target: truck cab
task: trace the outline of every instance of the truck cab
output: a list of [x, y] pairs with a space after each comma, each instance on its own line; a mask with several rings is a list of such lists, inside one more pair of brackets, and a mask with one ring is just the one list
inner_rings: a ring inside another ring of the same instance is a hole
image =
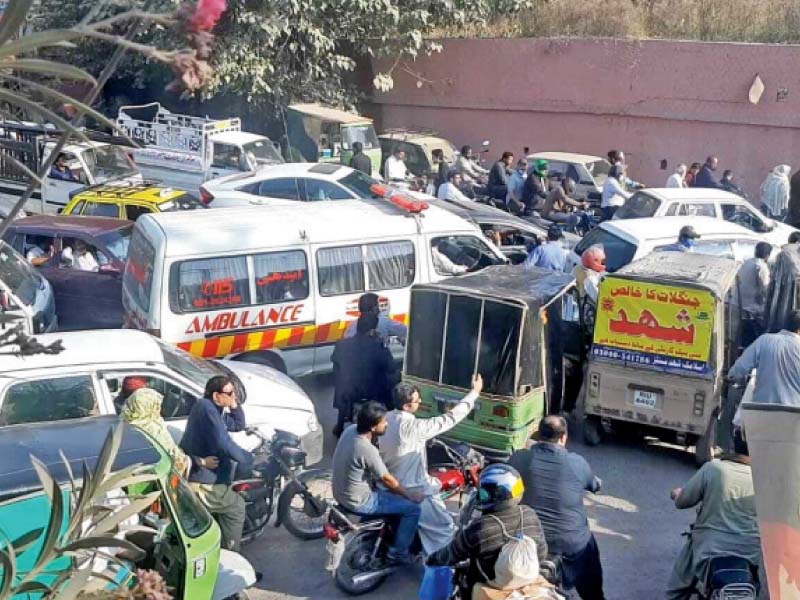
[[171, 113], [157, 102], [145, 105], [121, 107], [116, 123], [130, 138], [142, 146], [133, 151], [134, 159], [145, 177], [161, 181], [166, 185], [193, 193], [197, 193], [201, 184], [207, 180], [237, 173], [255, 171], [265, 166], [283, 163], [282, 157], [268, 137], [242, 131], [239, 117], [219, 120]]

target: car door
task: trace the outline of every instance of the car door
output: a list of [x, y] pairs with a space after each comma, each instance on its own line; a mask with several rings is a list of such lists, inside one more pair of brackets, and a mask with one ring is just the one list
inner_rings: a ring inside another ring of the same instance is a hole
[[102, 270], [96, 271], [85, 271], [73, 268], [61, 258], [51, 272], [56, 298], [56, 307], [60, 328], [64, 330], [75, 330], [101, 328], [121, 328], [123, 319], [123, 309], [121, 299], [121, 273], [117, 271], [103, 270], [103, 265], [110, 264], [110, 259], [96, 247], [92, 238], [81, 236], [61, 240], [62, 247], [72, 247], [77, 239], [81, 239], [96, 258]]
[[163, 397], [161, 414], [167, 424], [167, 428], [175, 441], [179, 442], [185, 429], [187, 419], [190, 411], [200, 396], [196, 391], [162, 372], [151, 369], [134, 368], [104, 370], [97, 372], [101, 388], [118, 415], [125, 405], [125, 401], [138, 386], [145, 387], [155, 390]]
[[216, 178], [248, 170], [244, 167], [241, 150], [238, 146], [217, 142], [212, 142], [213, 146], [212, 151], [212, 163], [210, 169], [210, 178]]

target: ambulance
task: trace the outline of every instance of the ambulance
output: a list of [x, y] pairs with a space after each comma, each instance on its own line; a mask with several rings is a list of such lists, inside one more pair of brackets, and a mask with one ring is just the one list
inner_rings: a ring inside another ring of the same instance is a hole
[[475, 224], [445, 210], [411, 199], [394, 196], [378, 200], [348, 200], [265, 207], [245, 207], [205, 211], [185, 211], [144, 215], [136, 222], [123, 277], [123, 299], [126, 326], [146, 331], [197, 356], [205, 358], [228, 358], [271, 366], [293, 376], [330, 371], [333, 345], [342, 338], [348, 325], [359, 317], [358, 300], [365, 291], [378, 294], [384, 314], [407, 324], [411, 286], [508, 261]]

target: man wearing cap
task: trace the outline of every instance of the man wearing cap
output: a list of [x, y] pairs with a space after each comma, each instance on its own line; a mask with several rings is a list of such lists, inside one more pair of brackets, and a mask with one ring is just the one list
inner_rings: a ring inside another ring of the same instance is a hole
[[681, 228], [679, 234], [677, 242], [660, 248], [658, 250], [663, 251], [693, 252], [693, 248], [696, 242], [694, 241], [701, 237], [696, 231], [693, 226], [688, 225]]
[[552, 224], [548, 230], [548, 241], [536, 247], [529, 255], [525, 263], [525, 267], [536, 267], [548, 269], [560, 272], [564, 271], [566, 263], [566, 253], [562, 246], [561, 241], [563, 234], [562, 229], [556, 224]]
[[533, 211], [541, 206], [547, 200], [548, 190], [547, 178], [548, 172], [548, 161], [541, 159], [536, 161], [534, 168], [528, 176], [522, 190], [522, 201], [525, 206], [525, 214], [530, 215]]

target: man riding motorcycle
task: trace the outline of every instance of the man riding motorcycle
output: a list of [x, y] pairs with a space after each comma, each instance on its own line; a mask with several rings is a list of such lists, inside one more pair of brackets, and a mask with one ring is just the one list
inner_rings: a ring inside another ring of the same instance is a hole
[[684, 487], [673, 490], [671, 496], [677, 509], [687, 509], [700, 505], [697, 518], [683, 548], [675, 561], [667, 592], [667, 600], [690, 600], [695, 592], [698, 582], [705, 580], [705, 571], [711, 558], [718, 556], [733, 556], [745, 558], [754, 566], [761, 565], [761, 550], [759, 530], [755, 506], [755, 496], [748, 448], [740, 429], [734, 433], [734, 454], [706, 463], [689, 481]]
[[481, 474], [476, 508], [482, 512], [481, 517], [475, 519], [465, 528], [459, 530], [451, 542], [427, 558], [426, 565], [431, 566], [452, 566], [465, 560], [470, 561], [467, 577], [467, 585], [471, 590], [477, 583], [485, 583], [495, 579], [495, 563], [501, 550], [508, 540], [504, 533], [513, 535], [520, 533], [535, 540], [538, 557], [542, 560], [548, 556], [547, 545], [541, 523], [534, 510], [520, 503], [524, 490], [522, 479], [516, 469], [506, 464], [496, 463], [485, 468]]
[[454, 522], [444, 503], [438, 495], [442, 483], [428, 474], [426, 442], [448, 431], [469, 415], [483, 387], [483, 380], [479, 374], [473, 377], [471, 392], [448, 411], [438, 417], [422, 419], [414, 416], [421, 403], [419, 389], [407, 383], [399, 383], [394, 390], [394, 410], [387, 415], [388, 427], [380, 443], [380, 453], [388, 469], [406, 489], [417, 490], [426, 496], [422, 503], [419, 531], [425, 553], [430, 554], [449, 542], [455, 530]]

